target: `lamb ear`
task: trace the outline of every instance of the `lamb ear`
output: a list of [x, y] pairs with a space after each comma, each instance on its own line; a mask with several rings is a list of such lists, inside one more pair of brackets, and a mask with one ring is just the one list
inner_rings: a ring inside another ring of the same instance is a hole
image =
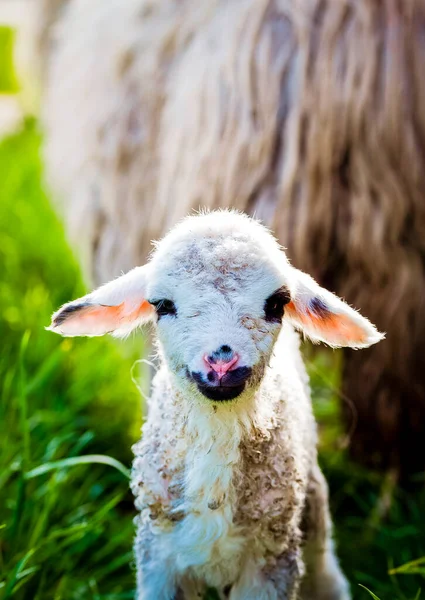
[[372, 323], [331, 292], [322, 288], [308, 275], [296, 269], [291, 269], [294, 273], [294, 285], [291, 295], [291, 300], [285, 308], [285, 314], [294, 326], [299, 329], [314, 342], [324, 342], [333, 347], [365, 348], [382, 340], [385, 336], [378, 331]]
[[116, 337], [124, 337], [137, 327], [151, 319], [155, 311], [153, 306], [145, 300], [145, 294], [147, 279], [147, 266], [136, 268], [124, 275], [110, 282], [87, 295], [64, 305], [53, 315], [51, 325], [46, 329], [65, 336], [98, 336], [110, 333]]

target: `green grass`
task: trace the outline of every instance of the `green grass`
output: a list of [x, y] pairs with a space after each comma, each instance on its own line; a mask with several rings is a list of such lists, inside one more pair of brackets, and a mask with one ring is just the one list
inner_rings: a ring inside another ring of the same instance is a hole
[[131, 552], [133, 507], [127, 479], [119, 464], [80, 464], [66, 467], [64, 463], [47, 472], [33, 471], [41, 466], [58, 466], [55, 461], [77, 461], [80, 455], [107, 455], [129, 467], [131, 459], [130, 447], [137, 437], [141, 419], [139, 394], [131, 380], [130, 371], [136, 353], [134, 347], [119, 345], [108, 339], [66, 340], [44, 330], [54, 309], [66, 301], [85, 292], [76, 262], [65, 242], [63, 231], [40, 186], [39, 134], [30, 126], [22, 133], [0, 144], [0, 338], [1, 342], [0, 373], [1, 388], [0, 407], [0, 598], [56, 599], [63, 598], [130, 598], [134, 582], [131, 566]]
[[[425, 598], [425, 528], [425, 489], [406, 492], [396, 486], [390, 474], [381, 475], [368, 471], [349, 461], [344, 445], [346, 441], [341, 428], [341, 421], [334, 391], [338, 388], [340, 354], [321, 353], [312, 360], [308, 357], [316, 415], [320, 425], [320, 460], [329, 484], [331, 493], [331, 506], [335, 524], [335, 534], [342, 565], [352, 585], [353, 597], [360, 600], [370, 598], [370, 593], [360, 586], [364, 586], [381, 600], [417, 600], [420, 590]], [[400, 569], [406, 563], [411, 563]]]
[[[107, 339], [64, 339], [44, 330], [52, 313], [60, 304], [85, 292], [78, 265], [66, 243], [63, 229], [41, 187], [40, 137], [33, 123], [27, 123], [22, 132], [0, 143], [0, 565], [0, 600], [57, 600], [90, 599], [97, 600], [133, 598], [134, 578], [131, 553], [134, 510], [126, 476], [131, 460], [130, 446], [138, 435], [141, 420], [140, 397], [129, 375], [135, 357], [140, 355], [141, 341], [136, 339], [126, 345]], [[352, 585], [354, 600], [416, 600], [425, 595], [425, 492], [408, 493], [393, 486], [391, 478], [363, 470], [348, 461], [335, 392], [339, 384], [340, 354], [315, 354], [308, 354], [316, 413], [321, 427], [320, 459], [330, 485], [339, 555]], [[1, 54], [1, 47], [9, 48], [10, 41], [3, 42], [0, 29], [0, 88], [11, 90], [15, 86], [9, 58]]]
[[13, 49], [15, 36], [15, 32], [9, 27], [0, 25], [0, 93], [3, 92], [9, 93], [18, 91], [18, 84], [13, 65]]

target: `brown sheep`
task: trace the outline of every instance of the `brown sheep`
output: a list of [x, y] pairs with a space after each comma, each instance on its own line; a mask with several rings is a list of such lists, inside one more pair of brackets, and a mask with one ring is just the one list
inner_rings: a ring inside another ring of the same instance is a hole
[[[145, 260], [151, 238], [157, 238], [193, 207], [234, 207], [255, 215], [273, 228], [298, 267], [312, 273], [318, 281], [361, 309], [387, 336], [387, 341], [361, 353], [345, 352], [343, 392], [357, 412], [351, 450], [358, 459], [380, 466], [396, 466], [405, 476], [425, 467], [425, 370], [422, 365], [425, 352], [425, 0], [126, 0], [70, 0], [55, 30], [55, 52], [50, 52], [44, 112], [47, 137], [46, 156], [50, 183], [62, 194], [64, 214], [71, 238], [80, 246], [85, 265], [97, 284]], [[352, 408], [346, 408], [347, 421], [352, 422]]]

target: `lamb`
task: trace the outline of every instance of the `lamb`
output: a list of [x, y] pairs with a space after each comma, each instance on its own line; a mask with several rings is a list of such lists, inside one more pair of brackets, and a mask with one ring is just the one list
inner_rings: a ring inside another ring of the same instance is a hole
[[312, 411], [308, 379], [300, 353], [297, 329], [315, 342], [322, 341], [334, 347], [365, 348], [383, 337], [369, 321], [292, 265], [272, 234], [259, 222], [239, 212], [223, 210], [186, 217], [158, 243], [148, 263], [133, 270], [78, 300], [68, 303], [53, 315], [50, 330], [66, 336], [111, 334], [121, 338], [150, 320], [155, 326], [160, 367], [153, 381], [148, 413], [141, 441], [134, 446], [135, 458], [132, 471], [132, 489], [136, 498], [138, 532], [135, 543], [139, 600], [201, 599], [207, 586], [216, 587], [221, 597], [236, 600], [349, 600], [350, 594], [333, 549], [327, 486], [317, 462], [316, 427]]

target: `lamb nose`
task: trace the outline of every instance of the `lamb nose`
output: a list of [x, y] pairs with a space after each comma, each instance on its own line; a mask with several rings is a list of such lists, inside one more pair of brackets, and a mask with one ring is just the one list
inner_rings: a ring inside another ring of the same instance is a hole
[[232, 353], [233, 355], [232, 349], [227, 345], [222, 345], [219, 350], [220, 353], [227, 354]]
[[[222, 346], [219, 351], [213, 352], [210, 356], [204, 355], [204, 361], [213, 371], [217, 373], [220, 378], [226, 373], [233, 368], [235, 368], [237, 363], [239, 359], [239, 355], [235, 353], [227, 346]], [[225, 351], [222, 349], [225, 348]]]
[[210, 364], [215, 364], [219, 362], [225, 363], [229, 362], [233, 359], [235, 354], [229, 345], [222, 345], [219, 349], [215, 351], [209, 356], [208, 355], [208, 360]]

